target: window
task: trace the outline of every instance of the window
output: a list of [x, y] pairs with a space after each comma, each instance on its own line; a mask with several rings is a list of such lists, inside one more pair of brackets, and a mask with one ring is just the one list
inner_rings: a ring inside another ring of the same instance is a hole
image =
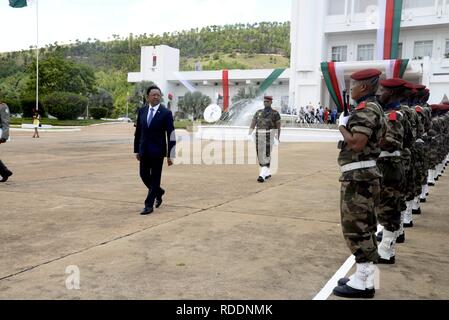
[[449, 58], [449, 40], [446, 40], [445, 52], [444, 56], [445, 58]]
[[398, 50], [397, 59], [402, 59], [403, 55], [403, 43], [399, 43], [398, 46]]
[[373, 7], [377, 8], [378, 2], [377, 0], [358, 0], [354, 2], [355, 8], [355, 12], [358, 13], [365, 13], [369, 11], [367, 10], [371, 8], [369, 7]]
[[431, 40], [429, 41], [415, 41], [414, 46], [414, 58], [417, 59], [421, 59], [427, 56], [431, 57], [432, 56], [433, 48], [433, 41]]
[[429, 7], [434, 7], [435, 5], [435, 0], [405, 0], [404, 3], [403, 7], [406, 9], [418, 8]]
[[347, 61], [347, 46], [334, 46], [336, 47], [332, 47], [332, 61], [337, 62], [343, 62]]
[[345, 13], [345, 0], [328, 0], [328, 15], [344, 15]]
[[358, 49], [357, 60], [360, 61], [367, 61], [374, 60], [374, 46], [373, 44], [369, 44], [367, 45], [358, 45]]

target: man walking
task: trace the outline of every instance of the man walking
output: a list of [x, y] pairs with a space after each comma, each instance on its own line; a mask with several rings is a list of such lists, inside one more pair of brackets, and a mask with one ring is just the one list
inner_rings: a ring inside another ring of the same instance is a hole
[[[0, 144], [6, 143], [8, 141], [9, 137], [9, 132], [10, 112], [8, 106], [0, 100]], [[6, 182], [11, 175], [13, 174], [4, 164], [0, 159], [0, 174], [1, 178], [0, 182]]]
[[152, 213], [154, 209], [154, 203], [158, 209], [162, 203], [162, 196], [166, 193], [160, 186], [164, 159], [167, 158], [167, 162], [168, 166], [172, 166], [175, 152], [176, 139], [172, 113], [165, 106], [161, 104], [161, 90], [156, 86], [151, 86], [147, 91], [147, 105], [139, 109], [136, 126], [134, 145], [134, 150], [137, 159], [140, 163], [140, 176], [149, 191], [145, 203], [145, 207], [140, 215], [147, 215]]

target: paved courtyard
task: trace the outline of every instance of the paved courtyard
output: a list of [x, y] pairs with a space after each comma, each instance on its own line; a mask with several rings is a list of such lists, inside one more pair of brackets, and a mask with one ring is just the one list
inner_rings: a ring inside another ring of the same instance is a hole
[[[122, 124], [83, 128], [80, 132], [43, 132], [40, 139], [31, 139], [31, 132], [13, 132], [11, 143], [0, 146], [0, 158], [15, 172], [9, 182], [0, 185], [0, 299], [313, 299], [350, 255], [342, 237], [339, 221], [339, 174], [336, 160], [338, 152], [334, 143], [285, 143], [280, 145], [280, 172], [264, 185], [256, 182], [258, 171], [256, 165], [179, 165], [164, 169], [163, 185], [167, 192], [162, 207], [149, 216], [140, 216], [146, 191], [138, 175], [138, 164], [133, 155], [133, 124]], [[446, 175], [431, 192], [429, 202], [423, 205], [423, 215], [415, 218], [416, 227], [406, 231], [406, 244], [398, 246], [396, 266], [380, 266], [381, 283], [375, 299], [449, 299], [449, 213], [447, 206], [449, 195], [449, 179]], [[80, 290], [69, 290], [65, 284], [71, 270], [80, 270]]]

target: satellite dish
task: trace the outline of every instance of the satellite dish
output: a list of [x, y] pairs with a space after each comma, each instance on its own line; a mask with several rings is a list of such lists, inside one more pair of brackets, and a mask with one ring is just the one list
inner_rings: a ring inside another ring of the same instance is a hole
[[215, 104], [212, 104], [207, 107], [204, 112], [204, 118], [208, 123], [212, 123], [216, 122], [221, 118], [222, 112], [221, 107]]

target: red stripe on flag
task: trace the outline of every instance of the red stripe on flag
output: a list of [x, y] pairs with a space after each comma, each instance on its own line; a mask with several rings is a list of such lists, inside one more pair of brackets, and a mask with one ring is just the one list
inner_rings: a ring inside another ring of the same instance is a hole
[[393, 75], [393, 78], [400, 78], [400, 73], [402, 60], [398, 59], [395, 60]]
[[223, 70], [222, 74], [223, 90], [223, 108], [224, 112], [227, 112], [229, 107], [229, 74], [228, 70]]
[[330, 77], [331, 79], [332, 85], [336, 94], [338, 100], [340, 104], [341, 109], [343, 110], [344, 105], [340, 89], [338, 83], [336, 75], [335, 65], [334, 62], [329, 62], [328, 66], [329, 70]]
[[392, 39], [393, 32], [394, 10], [394, 0], [387, 0], [386, 8], [385, 27], [384, 48], [384, 59], [391, 59]]

